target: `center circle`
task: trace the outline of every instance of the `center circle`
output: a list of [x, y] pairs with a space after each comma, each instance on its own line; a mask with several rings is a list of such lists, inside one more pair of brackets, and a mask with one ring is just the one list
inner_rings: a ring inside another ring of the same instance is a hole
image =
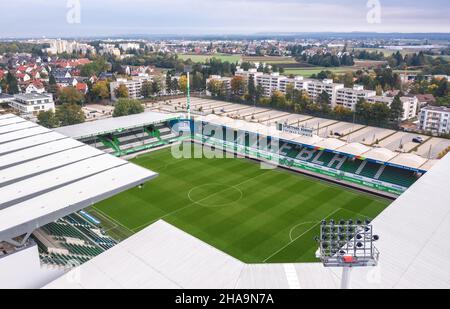
[[188, 192], [188, 196], [191, 202], [204, 207], [220, 207], [228, 205], [241, 200], [243, 196], [243, 192], [238, 188], [234, 186], [224, 184], [216, 183], [210, 183], [208, 184], [200, 185], [193, 188]]

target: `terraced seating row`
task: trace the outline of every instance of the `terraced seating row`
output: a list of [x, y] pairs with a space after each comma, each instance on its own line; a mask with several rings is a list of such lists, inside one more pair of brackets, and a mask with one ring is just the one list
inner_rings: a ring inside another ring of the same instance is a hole
[[71, 224], [75, 226], [83, 226], [89, 228], [91, 225], [87, 222], [81, 218], [74, 214], [72, 215], [66, 216], [64, 219]]
[[52, 254], [45, 255], [47, 254], [41, 254], [40, 257], [42, 263], [64, 267], [69, 266], [69, 267], [74, 266], [74, 262], [79, 262], [77, 263], [82, 264], [90, 260], [90, 258], [70, 255], [56, 254], [52, 253]]
[[95, 247], [77, 245], [73, 244], [69, 244], [65, 243], [63, 246], [68, 249], [71, 254], [94, 257], [105, 251]]
[[73, 227], [69, 225], [60, 223], [50, 223], [42, 227], [44, 231], [53, 236], [66, 237], [77, 238], [83, 240], [87, 239], [86, 238], [83, 234]]
[[380, 167], [380, 165], [367, 161], [366, 162], [364, 168], [363, 168], [359, 174], [359, 175], [370, 178], [374, 178]]
[[379, 179], [386, 182], [390, 183], [397, 184], [407, 187], [411, 186], [417, 179], [414, 173], [414, 172], [402, 169], [387, 166], [384, 171], [381, 175]]
[[111, 248], [117, 244], [114, 240], [108, 237], [101, 237], [89, 229], [83, 228], [85, 227], [80, 227], [80, 231], [87, 235], [88, 237], [98, 245], [104, 249], [108, 249]]

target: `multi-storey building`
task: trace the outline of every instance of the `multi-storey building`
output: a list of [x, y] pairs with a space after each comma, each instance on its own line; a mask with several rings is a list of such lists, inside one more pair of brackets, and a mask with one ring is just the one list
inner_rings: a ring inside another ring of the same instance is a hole
[[[208, 89], [208, 85], [212, 80], [217, 81], [221, 83], [224, 90], [225, 89], [228, 94], [231, 90], [231, 82], [232, 78], [230, 77], [222, 77], [219, 75], [211, 75], [207, 80], [206, 82], [207, 88]], [[207, 91], [207, 95], [211, 95], [210, 91], [208, 90]]]
[[420, 128], [424, 131], [442, 134], [446, 134], [450, 133], [450, 108], [446, 107], [431, 106], [427, 106], [421, 110], [420, 117]]
[[119, 98], [116, 97], [116, 89], [121, 85], [125, 85], [128, 91], [128, 98], [133, 99], [138, 99], [142, 98], [142, 85], [144, 81], [144, 79], [140, 78], [135, 78], [130, 80], [124, 79], [117, 79], [117, 81], [113, 82], [110, 83], [110, 88], [111, 98], [114, 102], [115, 101]]
[[344, 84], [334, 83], [332, 79], [326, 79], [322, 81], [316, 80], [309, 80], [307, 84], [307, 90], [308, 94], [313, 101], [317, 100], [320, 95], [324, 92], [328, 93], [333, 108], [336, 105], [337, 91], [344, 88]]
[[283, 81], [287, 80], [287, 76], [280, 76], [279, 73], [274, 73], [270, 74], [267, 74], [259, 75], [255, 77], [256, 84], [261, 86], [264, 90], [264, 96], [270, 96], [272, 95], [274, 91], [281, 91], [281, 86], [280, 88], [281, 81]]
[[[415, 96], [413, 97], [401, 97], [400, 99], [402, 103], [403, 110], [403, 114], [401, 118], [402, 121], [408, 120], [413, 118], [417, 116], [417, 113], [419, 101]], [[373, 96], [368, 98], [367, 97], [367, 102], [372, 103], [383, 103], [390, 107], [394, 99], [394, 97], [377, 96]]]
[[352, 88], [342, 88], [337, 90], [336, 95], [336, 104], [352, 110], [354, 111], [356, 105], [361, 98], [367, 100], [368, 98], [376, 96], [376, 91], [368, 90], [364, 90], [364, 87], [361, 85], [356, 85]]
[[42, 93], [44, 94], [32, 93], [26, 94], [18, 94], [14, 95], [14, 99], [13, 99], [7, 104], [22, 115], [25, 116], [32, 116], [30, 117], [36, 116], [40, 111], [44, 111], [55, 110], [55, 106], [52, 94]]

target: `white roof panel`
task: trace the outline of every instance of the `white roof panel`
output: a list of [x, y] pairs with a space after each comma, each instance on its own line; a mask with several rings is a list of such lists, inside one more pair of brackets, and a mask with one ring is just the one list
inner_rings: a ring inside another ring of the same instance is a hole
[[361, 156], [365, 153], [371, 150], [372, 148], [368, 146], [358, 143], [351, 143], [344, 145], [344, 146], [337, 149], [340, 152], [356, 156]]
[[0, 144], [6, 143], [11, 141], [23, 139], [29, 137], [47, 133], [51, 131], [43, 127], [38, 126], [30, 128], [14, 132], [12, 132], [0, 135]]
[[374, 160], [378, 161], [387, 162], [399, 154], [397, 153], [385, 148], [373, 148], [366, 153], [365, 152], [364, 157]]
[[35, 127], [37, 127], [37, 125], [33, 123], [27, 121], [24, 121], [4, 126], [0, 126], [0, 135], [16, 131], [30, 128]]
[[12, 118], [17, 117], [15, 118], [20, 118], [13, 114], [3, 114], [5, 115], [0, 115], [0, 121], [4, 120], [5, 119]]
[[55, 141], [59, 139], [67, 139], [67, 137], [58, 133], [49, 131], [49, 133], [43, 134], [38, 135], [18, 140], [16, 140], [6, 143], [0, 144], [0, 156], [8, 153], [12, 153], [19, 150], [26, 149], [39, 145], [40, 145]]
[[340, 140], [333, 138], [327, 138], [314, 143], [313, 146], [314, 146], [327, 149], [330, 150], [335, 150], [345, 145], [346, 145], [346, 143]]
[[113, 118], [109, 118], [75, 125], [57, 128], [55, 131], [70, 137], [77, 139], [85, 138], [115, 132], [119, 129], [125, 130], [163, 122], [173, 119], [180, 118], [180, 115], [176, 114], [168, 114], [152, 112], [146, 112], [139, 114]]
[[33, 159], [24, 160], [21, 164], [21, 169], [19, 170], [13, 165], [11, 165], [7, 168], [1, 169], [0, 176], [0, 188], [10, 182], [20, 179], [38, 174], [70, 164], [104, 154], [103, 152], [89, 146], [84, 145], [74, 149], [69, 149], [51, 154], [42, 156], [37, 156]]
[[0, 119], [0, 127], [7, 126], [18, 123], [23, 122], [27, 122], [27, 121], [19, 117], [15, 116], [12, 117]]
[[23, 163], [30, 160], [34, 160], [38, 158], [45, 157], [59, 152], [71, 150], [71, 149], [84, 146], [84, 144], [75, 140], [68, 138], [64, 138], [57, 140], [23, 149], [22, 150], [14, 151], [4, 155], [2, 155], [0, 163], [0, 170], [9, 166]]
[[391, 160], [389, 162], [397, 165], [405, 166], [418, 169], [428, 161], [424, 158], [414, 154], [408, 153], [402, 153], [397, 156]]
[[0, 241], [5, 240], [31, 232], [37, 228], [120, 192], [139, 185], [157, 176], [154, 172], [148, 170], [107, 154], [42, 127], [37, 126], [0, 135], [2, 142], [0, 146], [0, 186], [2, 194], [0, 196]]

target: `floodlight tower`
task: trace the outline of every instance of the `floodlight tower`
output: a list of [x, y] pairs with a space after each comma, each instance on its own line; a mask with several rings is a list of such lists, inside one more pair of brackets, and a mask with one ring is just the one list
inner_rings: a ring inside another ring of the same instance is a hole
[[185, 66], [184, 69], [184, 71], [187, 75], [187, 86], [186, 90], [187, 94], [187, 106], [188, 118], [190, 121], [191, 117], [191, 111], [190, 88], [190, 78], [191, 66]]
[[316, 238], [320, 245], [319, 250], [320, 259], [325, 267], [341, 267], [343, 270], [341, 281], [341, 289], [348, 289], [350, 281], [350, 272], [353, 267], [363, 267], [374, 266], [378, 265], [379, 253], [373, 243], [379, 240], [379, 236], [373, 234], [373, 228], [369, 219], [364, 221], [358, 220], [354, 223], [353, 220], [340, 220], [338, 223], [333, 220], [323, 220], [321, 224], [320, 233], [320, 238]]

